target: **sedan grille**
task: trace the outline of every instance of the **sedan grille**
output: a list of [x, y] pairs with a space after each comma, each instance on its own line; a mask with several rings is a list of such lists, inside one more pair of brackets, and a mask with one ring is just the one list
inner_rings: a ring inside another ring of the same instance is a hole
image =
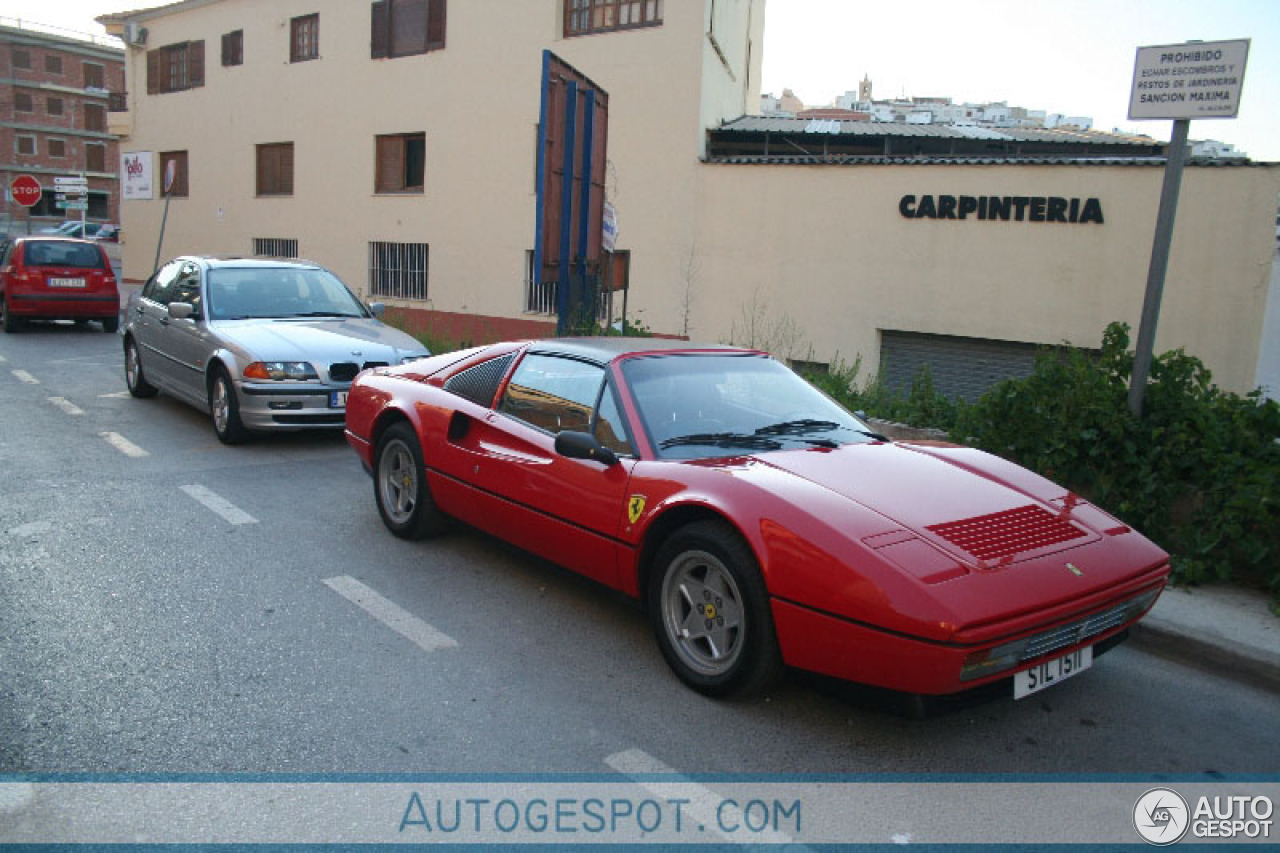
[[930, 526], [926, 528], [951, 544], [982, 560], [994, 560], [1039, 549], [1086, 536], [1084, 532], [1050, 512], [1038, 506], [1030, 505], [1023, 507], [957, 521]]
[[329, 364], [329, 377], [332, 382], [351, 382], [361, 370], [387, 366], [387, 362], [371, 361], [362, 365], [354, 362], [346, 362]]
[[1126, 602], [1081, 620], [1031, 637], [1021, 657], [1021, 661], [1027, 661], [1066, 647], [1081, 643], [1106, 631], [1124, 624], [1131, 615], [1133, 602]]

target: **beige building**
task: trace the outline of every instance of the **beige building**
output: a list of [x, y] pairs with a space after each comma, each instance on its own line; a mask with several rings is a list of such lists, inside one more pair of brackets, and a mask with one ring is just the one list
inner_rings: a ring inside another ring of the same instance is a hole
[[[629, 262], [628, 314], [656, 331], [770, 346], [794, 358], [821, 362], [858, 357], [898, 377], [926, 358], [956, 393], [971, 394], [986, 378], [1023, 371], [1037, 343], [1097, 346], [1106, 323], [1139, 317], [1161, 180], [1157, 147], [1105, 134], [946, 129], [825, 121], [768, 132], [739, 120], [759, 107], [764, 0], [378, 0], [187, 0], [161, 9], [103, 19], [127, 41], [128, 112], [111, 114], [112, 128], [123, 135], [125, 276], [139, 281], [150, 274], [165, 203], [160, 188], [171, 162], [175, 180], [162, 252], [296, 253], [328, 265], [365, 296], [390, 303], [437, 333], [464, 341], [553, 331], [554, 309], [532, 259], [548, 181], [538, 168], [545, 60], [548, 52], [608, 97], [602, 191], [617, 215], [617, 249]], [[1222, 384], [1240, 391], [1252, 386], [1258, 363], [1274, 247], [1273, 227], [1280, 166], [1249, 164], [1187, 168], [1157, 347], [1183, 346], [1206, 360]]]

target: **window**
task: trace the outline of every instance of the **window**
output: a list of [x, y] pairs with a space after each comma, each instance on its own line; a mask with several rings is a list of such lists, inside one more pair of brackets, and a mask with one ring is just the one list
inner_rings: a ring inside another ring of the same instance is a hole
[[98, 63], [82, 62], [82, 69], [83, 83], [85, 88], [101, 89], [105, 89], [105, 83], [104, 66]]
[[257, 170], [256, 191], [258, 196], [279, 195], [293, 195], [293, 181], [294, 159], [293, 142], [258, 145], [256, 149]]
[[45, 54], [44, 61], [45, 72], [49, 74], [61, 75], [63, 73], [62, 56], [51, 54]]
[[92, 171], [101, 172], [105, 171], [105, 159], [106, 145], [99, 143], [87, 143], [84, 145], [85, 155], [85, 167], [87, 171]]
[[253, 238], [253, 252], [254, 256], [270, 257], [293, 258], [298, 257], [298, 240], [294, 238]]
[[375, 193], [422, 193], [424, 189], [425, 155], [425, 133], [386, 135], [376, 137]]
[[188, 152], [182, 151], [160, 152], [160, 183], [162, 196], [165, 179], [168, 173], [169, 164], [173, 162], [174, 176], [168, 195], [175, 197], [189, 197]]
[[399, 57], [424, 53], [445, 47], [446, 0], [377, 0], [371, 6], [371, 58]]
[[14, 69], [30, 70], [32, 68], [31, 55], [28, 50], [15, 48], [11, 52], [11, 64]]
[[587, 432], [591, 423], [593, 410], [600, 395], [604, 379], [604, 370], [600, 366], [567, 358], [529, 353], [518, 365], [499, 403], [498, 410], [530, 425], [554, 434], [567, 430]]
[[492, 405], [497, 390], [515, 354], [509, 354], [486, 361], [455, 374], [444, 385], [445, 390], [458, 395], [476, 404], [487, 408]]
[[37, 152], [36, 137], [32, 135], [15, 135], [15, 152], [20, 155], [35, 155]]
[[65, 140], [56, 138], [49, 138], [46, 145], [48, 156], [61, 158], [66, 156], [66, 144]]
[[106, 109], [104, 105], [100, 104], [85, 104], [83, 108], [84, 116], [84, 126], [86, 130], [101, 132], [106, 132]]
[[147, 90], [149, 94], [167, 93], [202, 87], [204, 83], [204, 42], [204, 40], [165, 46], [147, 52]]
[[300, 62], [319, 58], [318, 45], [318, 34], [319, 14], [314, 14], [292, 18], [291, 25], [290, 62]]
[[13, 107], [15, 112], [34, 112], [32, 95], [26, 92], [14, 91]]
[[565, 37], [618, 30], [661, 25], [663, 17], [663, 0], [564, 0], [564, 33]]
[[243, 30], [237, 30], [221, 36], [221, 63], [223, 67], [243, 65]]
[[395, 298], [424, 300], [428, 298], [428, 275], [429, 245], [425, 243], [405, 243], [371, 242], [369, 246], [369, 269], [370, 295]]
[[48, 97], [46, 101], [46, 110], [48, 115], [55, 116], [60, 116], [64, 114], [64, 102], [62, 98], [52, 97]]

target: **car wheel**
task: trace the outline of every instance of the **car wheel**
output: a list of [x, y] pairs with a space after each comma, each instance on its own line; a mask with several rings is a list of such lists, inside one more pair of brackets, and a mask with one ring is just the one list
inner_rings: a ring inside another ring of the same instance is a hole
[[125, 376], [128, 389], [131, 395], [138, 398], [148, 398], [156, 395], [157, 389], [148, 382], [145, 377], [140, 357], [135, 341], [131, 337], [126, 339], [125, 346]]
[[391, 426], [381, 436], [377, 445], [374, 468], [374, 488], [378, 508], [385, 525], [396, 536], [407, 539], [419, 539], [442, 532], [445, 518], [436, 506], [426, 481], [424, 462], [420, 443], [413, 427], [402, 421]]
[[112, 334], [117, 332], [119, 327], [119, 316], [113, 316], [111, 317], [103, 318], [101, 321], [104, 333]]
[[655, 558], [655, 572], [648, 587], [648, 606], [660, 650], [678, 677], [692, 688], [710, 696], [758, 694], [779, 680], [783, 667], [764, 582], [753, 553], [737, 533], [725, 523], [708, 521], [691, 524], [675, 532], [659, 549]]
[[248, 437], [248, 431], [244, 426], [240, 417], [238, 403], [232, 381], [224, 368], [217, 367], [209, 386], [209, 406], [214, 428], [218, 438], [225, 444], [232, 445], [244, 442]]
[[22, 321], [13, 315], [8, 311], [6, 301], [0, 296], [0, 315], [2, 315], [0, 322], [5, 333], [17, 333], [22, 327]]

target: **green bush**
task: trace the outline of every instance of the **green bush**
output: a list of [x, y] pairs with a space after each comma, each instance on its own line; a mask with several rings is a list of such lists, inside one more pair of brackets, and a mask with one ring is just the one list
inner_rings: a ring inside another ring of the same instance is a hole
[[876, 377], [870, 377], [862, 387], [858, 385], [861, 368], [860, 357], [850, 364], [837, 360], [825, 370], [802, 370], [804, 377], [850, 410], [861, 411], [874, 418], [918, 426], [950, 429], [964, 403], [946, 397], [935, 389], [929, 368], [926, 364], [917, 375], [908, 394], [900, 394]]
[[959, 408], [952, 430], [954, 439], [991, 451], [1037, 471], [1108, 509], [1170, 551], [1179, 580], [1234, 579], [1265, 584], [1280, 595], [1280, 405], [1255, 392], [1243, 397], [1217, 389], [1202, 362], [1180, 350], [1165, 353], [1153, 362], [1142, 419], [1132, 416], [1127, 409], [1127, 390], [1133, 362], [1127, 325], [1115, 323], [1107, 328], [1100, 357], [1074, 349], [1065, 355], [1059, 350], [1041, 352], [1031, 377], [1002, 382], [972, 405]]

